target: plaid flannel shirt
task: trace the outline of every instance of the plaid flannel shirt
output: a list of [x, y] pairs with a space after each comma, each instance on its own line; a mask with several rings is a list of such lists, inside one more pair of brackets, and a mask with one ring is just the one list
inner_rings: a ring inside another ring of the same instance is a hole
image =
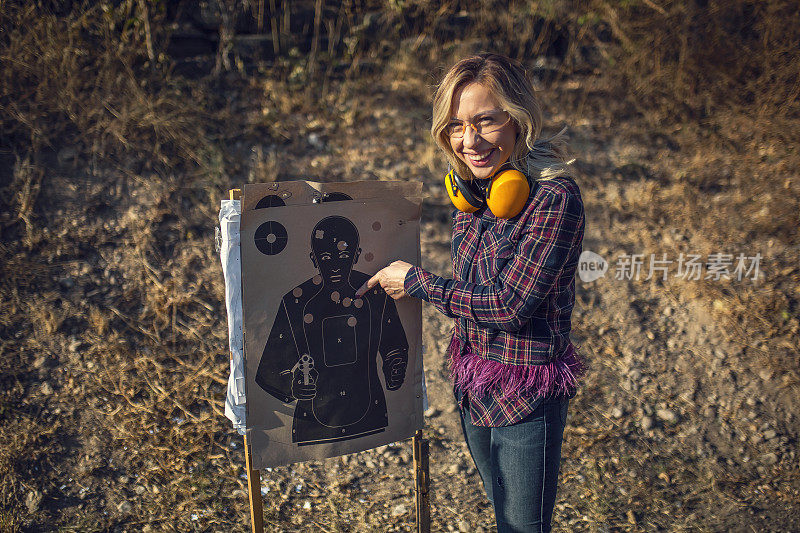
[[[446, 315], [456, 319], [454, 333], [466, 349], [485, 359], [508, 365], [543, 365], [575, 352], [569, 337], [575, 293], [575, 276], [581, 252], [585, 221], [582, 199], [577, 183], [571, 177], [557, 177], [535, 182], [531, 194], [521, 213], [510, 219], [497, 219], [487, 207], [472, 214], [458, 211], [453, 215], [452, 252], [453, 279], [445, 279], [414, 265], [407, 274], [404, 285], [406, 293], [431, 303]], [[483, 398], [469, 398], [455, 390], [463, 408], [468, 404], [474, 425], [503, 426], [521, 420], [535, 409], [541, 398], [529, 396], [506, 397], [497, 390]]]

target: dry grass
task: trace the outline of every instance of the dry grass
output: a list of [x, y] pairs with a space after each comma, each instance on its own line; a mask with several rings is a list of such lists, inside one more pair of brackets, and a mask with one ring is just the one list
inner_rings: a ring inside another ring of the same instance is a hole
[[[314, 1], [266, 11], [262, 27], [278, 36], [275, 53], [258, 69], [247, 71], [234, 48], [227, 72], [190, 80], [173, 73], [174, 62], [164, 55], [172, 12], [161, 3], [127, 1], [106, 10], [101, 2], [55, 14], [26, 1], [0, 3], [0, 21], [5, 31], [0, 52], [0, 156], [3, 160], [0, 235], [0, 530], [61, 528], [66, 531], [163, 529], [225, 531], [246, 527], [247, 507], [240, 440], [221, 413], [228, 364], [221, 278], [212, 238], [218, 201], [228, 185], [276, 179], [426, 179], [439, 174], [441, 162], [427, 135], [428, 99], [440, 67], [469, 51], [490, 47], [524, 59], [546, 94], [560, 99], [548, 114], [572, 124], [586, 123], [582, 135], [603, 148], [595, 168], [585, 165], [587, 198], [622, 229], [608, 241], [644, 253], [680, 250], [694, 253], [767, 251], [759, 284], [687, 282], [638, 288], [628, 299], [646, 306], [670, 301], [677, 309], [697, 301], [728, 334], [723, 340], [743, 349], [729, 367], [717, 368], [708, 346], [696, 346], [697, 390], [725, 395], [732, 376], [773, 372], [763, 391], [768, 407], [796, 450], [796, 422], [779, 410], [800, 387], [797, 349], [800, 251], [797, 247], [800, 155], [789, 140], [799, 137], [797, 12], [789, 2], [710, 2], [704, 10], [680, 2], [518, 2], [508, 11], [493, 1], [476, 8], [457, 2], [368, 2], [324, 8], [314, 23]], [[608, 397], [628, 369], [622, 355], [630, 349], [620, 335], [592, 336], [599, 367], [592, 372], [568, 435], [563, 476], [568, 497], [559, 499], [557, 517], [574, 517], [573, 530], [718, 530], [737, 526], [725, 518], [765, 507], [777, 521], [797, 498], [798, 464], [779, 463], [767, 471], [719, 467], [738, 453], [721, 448], [699, 455], [690, 427], [704, 424], [691, 394], [666, 399], [657, 385], [675, 373], [665, 365], [643, 388], [622, 394], [639, 410], [653, 398], [688, 415], [690, 423], [651, 435], [609, 415]], [[374, 484], [347, 481], [348, 468], [357, 469], [365, 454], [340, 470], [338, 461], [282, 469], [265, 481], [267, 522], [273, 529], [307, 526], [330, 531], [407, 529], [408, 515], [386, 520], [387, 504], [410, 502], [410, 494], [387, 494], [381, 485], [409, 487], [402, 465]], [[485, 519], [485, 504], [465, 490], [468, 513], [441, 488], [436, 523]], [[741, 414], [751, 408], [732, 392], [719, 400], [722, 432], [752, 433]], [[435, 456], [449, 461], [459, 446], [433, 431]], [[587, 336], [609, 325], [609, 318], [587, 313], [578, 329]], [[641, 326], [657, 330], [657, 341], [689, 334], [657, 329], [654, 319], [642, 312]], [[258, 2], [224, 4], [242, 19], [258, 11]], [[292, 32], [291, 18], [309, 16], [308, 33]], [[397, 139], [404, 156], [387, 155], [385, 139]], [[315, 150], [307, 140], [314, 133], [326, 146]], [[302, 511], [303, 500], [314, 501], [315, 513]], [[316, 54], [299, 51], [317, 38]]]

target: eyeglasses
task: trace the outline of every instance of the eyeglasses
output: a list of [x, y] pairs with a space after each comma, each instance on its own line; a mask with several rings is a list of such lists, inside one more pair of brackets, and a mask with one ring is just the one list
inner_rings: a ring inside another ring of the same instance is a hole
[[467, 126], [470, 126], [477, 135], [485, 135], [493, 133], [501, 129], [511, 120], [510, 114], [505, 111], [494, 111], [476, 115], [472, 120], [467, 121], [453, 120], [445, 127], [445, 131], [448, 136], [452, 138], [460, 138], [464, 136]]

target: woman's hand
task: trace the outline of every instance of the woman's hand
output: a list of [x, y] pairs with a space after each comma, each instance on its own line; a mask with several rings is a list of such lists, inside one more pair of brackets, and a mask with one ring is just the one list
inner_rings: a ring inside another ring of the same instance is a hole
[[379, 284], [391, 298], [396, 300], [407, 296], [404, 290], [404, 283], [406, 275], [413, 265], [403, 261], [395, 261], [378, 272], [357, 290], [356, 294], [359, 298], [370, 289]]

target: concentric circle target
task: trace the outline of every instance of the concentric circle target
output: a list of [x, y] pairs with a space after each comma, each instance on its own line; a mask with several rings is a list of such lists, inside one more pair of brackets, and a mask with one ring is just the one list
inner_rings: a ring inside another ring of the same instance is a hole
[[352, 197], [351, 197], [345, 193], [339, 192], [332, 192], [322, 195], [322, 202], [330, 202], [337, 201], [352, 200]]
[[258, 201], [254, 209], [259, 209], [273, 207], [284, 206], [286, 205], [283, 199], [276, 195], [267, 195]]
[[254, 240], [256, 246], [259, 251], [266, 255], [276, 255], [283, 251], [287, 244], [288, 240], [288, 235], [284, 226], [276, 221], [267, 221], [259, 226], [255, 231]]

